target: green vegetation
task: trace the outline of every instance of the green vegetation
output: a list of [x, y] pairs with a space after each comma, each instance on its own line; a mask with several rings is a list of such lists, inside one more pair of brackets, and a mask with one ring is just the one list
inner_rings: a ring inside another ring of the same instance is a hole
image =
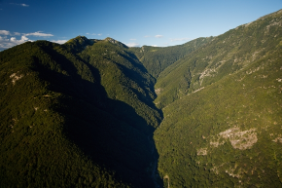
[[[160, 94], [156, 100], [163, 107], [164, 119], [155, 133], [154, 138], [159, 154], [159, 163], [158, 167], [161, 177], [169, 177], [169, 187], [282, 187], [282, 173], [282, 133], [281, 129], [282, 121], [282, 99], [281, 95], [282, 83], [281, 77], [282, 73], [282, 65], [281, 61], [282, 47], [279, 43], [282, 39], [281, 27], [282, 21], [282, 10], [260, 19], [250, 24], [241, 26], [215, 38], [215, 40], [186, 57], [170, 66], [160, 74], [156, 87], [161, 87], [164, 94]], [[181, 81], [186, 78], [190, 82], [190, 86]], [[168, 96], [176, 98], [168, 100], [163, 100]], [[207, 70], [214, 70], [203, 74]], [[185, 75], [185, 69], [189, 71]]]
[[164, 70], [159, 76], [155, 87], [157, 91], [159, 91], [158, 97], [155, 102], [159, 108], [162, 108], [174, 101], [181, 98], [186, 95], [218, 81], [224, 77], [237, 71], [251, 63], [272, 52], [279, 44], [282, 39], [279, 24], [281, 25], [279, 15], [282, 13], [277, 13], [260, 19], [250, 24], [247, 24], [240, 26], [214, 38], [207, 44], [198, 48], [197, 50], [174, 63]]
[[189, 42], [182, 45], [175, 46], [169, 47], [158, 47], [144, 46], [140, 48], [130, 48], [130, 49], [138, 58], [143, 64], [150, 74], [156, 78], [157, 78], [162, 71], [166, 69], [165, 68], [174, 63], [178, 60], [181, 59], [207, 43], [213, 39], [213, 37], [208, 37], [210, 38], [199, 38]]
[[[139, 187], [152, 187], [154, 182], [151, 171], [152, 165], [156, 160], [156, 153], [152, 138], [153, 129], [160, 122], [161, 116], [151, 101], [154, 99], [152, 78], [145, 70], [141, 64], [123, 49], [107, 41], [89, 41], [85, 38], [79, 37], [63, 46], [44, 41], [24, 44], [2, 52], [0, 58], [0, 77], [1, 81], [0, 100], [0, 114], [1, 120], [0, 135], [0, 187]], [[118, 58], [99, 55], [105, 48], [111, 53], [114, 49]], [[83, 58], [90, 58], [90, 61], [85, 62]], [[80, 41], [76, 45], [72, 41]], [[111, 74], [104, 78], [105, 73]], [[85, 51], [81, 51], [84, 44]], [[93, 46], [85, 47], [92, 44]]]
[[216, 37], [200, 38], [179, 46], [161, 48], [144, 46], [140, 48], [130, 48], [111, 38], [97, 40], [79, 36], [62, 45], [52, 43], [45, 41], [29, 42], [4, 51], [0, 55], [0, 187], [163, 187], [177, 188], [182, 187], [282, 187], [282, 181], [282, 44], [282, 10], [263, 17], [254, 22], [240, 26]]

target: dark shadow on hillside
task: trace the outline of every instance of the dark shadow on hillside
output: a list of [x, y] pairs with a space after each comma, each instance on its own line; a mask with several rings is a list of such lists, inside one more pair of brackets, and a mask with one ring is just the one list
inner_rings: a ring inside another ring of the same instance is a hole
[[[151, 76], [149, 87], [150, 91], [154, 91], [154, 84], [156, 83], [156, 79], [151, 75], [149, 74], [147, 70], [141, 62], [140, 63], [138, 59], [134, 54], [130, 53], [126, 53], [130, 56], [129, 57], [122, 54], [118, 54], [121, 56], [125, 59], [133, 64], [135, 68], [139, 69], [142, 72], [147, 74]], [[151, 93], [153, 94], [153, 98], [147, 96], [150, 96], [149, 92], [143, 87], [147, 97], [145, 99], [139, 92], [135, 90], [135, 92], [137, 95], [139, 100], [140, 100], [145, 103], [152, 108], [158, 111], [158, 113], [161, 115], [161, 119], [163, 119], [163, 112], [159, 109], [156, 106], [153, 102], [153, 101], [157, 96], [155, 92]], [[146, 82], [145, 78], [144, 78], [139, 74], [133, 74], [133, 72], [125, 66], [118, 64], [118, 65], [123, 72], [125, 76], [131, 79], [137, 83], [141, 86], [143, 85], [142, 83]]]
[[[65, 133], [94, 163], [107, 169], [114, 172], [118, 178], [132, 185], [132, 187], [155, 187], [156, 182], [161, 186], [162, 181], [158, 178], [152, 178], [157, 174], [156, 165], [158, 156], [153, 139], [153, 133], [154, 129], [148, 126], [143, 118], [138, 115], [132, 107], [123, 102], [109, 99], [106, 92], [99, 82], [94, 83], [84, 80], [76, 73], [76, 69], [73, 64], [63, 56], [51, 50], [48, 50], [56, 62], [60, 63], [62, 70], [66, 70], [69, 74], [68, 76], [51, 69], [46, 65], [41, 64], [39, 59], [34, 59], [39, 63], [35, 63], [34, 67], [40, 74], [40, 78], [50, 83], [49, 89], [63, 94], [54, 109], [65, 116]], [[94, 76], [96, 81], [100, 81], [98, 70], [92, 67], [91, 71]]]

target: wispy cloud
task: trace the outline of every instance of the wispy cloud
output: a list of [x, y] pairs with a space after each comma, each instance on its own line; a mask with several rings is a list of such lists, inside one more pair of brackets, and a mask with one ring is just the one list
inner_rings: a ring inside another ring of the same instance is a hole
[[14, 37], [9, 38], [11, 39], [5, 38], [0, 36], [0, 48], [10, 48], [16, 45], [18, 45], [28, 41], [33, 41], [29, 39], [25, 36], [21, 36], [21, 38], [22, 39], [18, 40]]
[[[54, 35], [46, 33], [41, 33], [43, 32], [39, 31], [32, 33], [26, 33], [12, 32], [5, 30], [0, 30], [0, 48], [4, 48], [4, 49], [13, 47], [14, 46], [21, 44], [28, 41], [33, 41], [27, 37], [29, 36], [40, 37], [49, 37], [54, 36]], [[57, 40], [59, 41], [53, 41], [59, 43], [63, 43], [66, 41], [62, 40]], [[19, 39], [18, 39], [14, 36], [18, 36], [21, 38]], [[10, 38], [7, 36], [11, 36]]]
[[161, 38], [165, 36], [161, 35], [155, 35], [154, 37], [157, 38]]
[[31, 36], [44, 37], [50, 37], [55, 35], [50, 34], [42, 33], [39, 31], [37, 32], [31, 33], [27, 33], [23, 35], [26, 36]]
[[0, 35], [18, 35], [29, 36], [44, 37], [50, 37], [55, 35], [44, 33], [43, 33], [40, 31], [39, 31], [32, 33], [26, 33], [12, 32], [5, 30], [0, 30]]
[[103, 34], [98, 34], [96, 35], [101, 36]]
[[126, 45], [129, 47], [139, 47], [141, 45], [137, 43], [132, 42], [134, 43], [127, 43]]
[[97, 35], [94, 33], [85, 33], [88, 35]]
[[179, 41], [187, 41], [192, 39], [188, 38], [174, 38], [169, 40], [172, 42]]
[[0, 30], [0, 35], [11, 35], [11, 33], [9, 31], [5, 30]]
[[147, 35], [145, 36], [144, 37], [144, 38], [148, 38], [152, 36]]
[[50, 41], [56, 43], [61, 44], [63, 44], [68, 41], [66, 40], [52, 40]]
[[129, 39], [135, 41], [137, 39]]
[[0, 35], [0, 42], [4, 41], [8, 41], [10, 40], [5, 37], [1, 37]]
[[23, 4], [11, 3], [9, 4], [16, 5], [24, 7], [29, 7], [29, 5], [22, 3]]

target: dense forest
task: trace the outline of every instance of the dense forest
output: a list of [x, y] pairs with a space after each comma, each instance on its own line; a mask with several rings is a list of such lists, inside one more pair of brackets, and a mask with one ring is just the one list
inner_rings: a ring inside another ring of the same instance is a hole
[[99, 40], [78, 36], [61, 45], [45, 41], [28, 42], [0, 52], [0, 187], [167, 187], [171, 188], [186, 187], [282, 187], [282, 31], [282, 9], [248, 24], [242, 25], [216, 37], [199, 38], [182, 45], [161, 48], [147, 46], [130, 48], [111, 38]]

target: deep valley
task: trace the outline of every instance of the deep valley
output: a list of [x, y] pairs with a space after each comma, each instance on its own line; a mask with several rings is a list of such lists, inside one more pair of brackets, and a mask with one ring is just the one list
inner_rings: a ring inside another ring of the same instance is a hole
[[89, 39], [83, 36], [78, 36], [61, 45], [46, 41], [28, 42], [0, 52], [0, 187], [155, 187], [177, 188], [182, 187], [282, 187], [282, 29], [282, 10], [260, 18], [253, 22], [239, 26], [219, 36], [198, 38], [182, 45], [166, 47], [129, 47], [109, 37], [103, 40]]

